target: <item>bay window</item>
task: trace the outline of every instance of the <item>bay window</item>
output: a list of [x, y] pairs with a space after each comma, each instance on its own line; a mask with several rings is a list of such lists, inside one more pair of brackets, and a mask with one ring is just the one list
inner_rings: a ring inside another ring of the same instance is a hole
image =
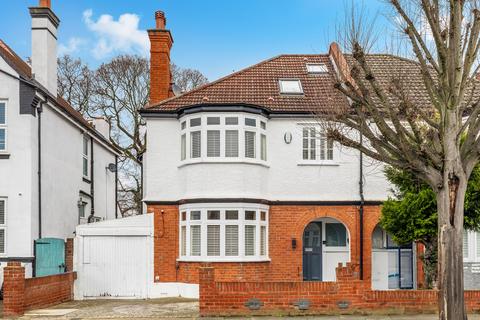
[[227, 114], [218, 116], [204, 115], [193, 115], [186, 119], [180, 121], [180, 160], [185, 163], [207, 161], [232, 162], [245, 161], [258, 163], [267, 161], [267, 144], [266, 123], [263, 118], [257, 115], [241, 114]]
[[249, 204], [235, 205], [228, 207], [218, 204], [202, 205], [194, 205], [184, 205], [180, 207], [179, 259], [183, 261], [268, 261], [268, 211], [266, 206]]

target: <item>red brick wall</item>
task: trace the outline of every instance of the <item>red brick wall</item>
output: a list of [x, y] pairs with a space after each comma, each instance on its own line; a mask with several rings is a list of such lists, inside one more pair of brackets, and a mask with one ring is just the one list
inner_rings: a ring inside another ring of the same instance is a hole
[[[271, 205], [269, 212], [269, 252], [270, 262], [234, 263], [210, 263], [209, 265], [217, 269], [217, 280], [224, 281], [299, 281], [303, 279], [302, 252], [302, 241], [304, 228], [313, 220], [323, 217], [329, 217], [334, 218], [345, 224], [349, 231], [350, 237], [351, 262], [359, 264], [359, 208], [355, 206], [297, 206]], [[179, 243], [178, 228], [179, 210], [177, 205], [164, 206], [160, 205], [150, 205], [147, 212], [154, 212], [154, 273], [156, 282], [178, 282], [199, 283], [198, 271], [202, 263], [182, 262], [177, 263]], [[371, 238], [373, 230], [378, 222], [380, 214], [380, 206], [365, 206], [364, 213], [364, 279], [371, 280]], [[297, 248], [293, 249], [291, 243], [294, 237], [297, 241]]]
[[33, 278], [25, 279], [24, 307], [26, 310], [36, 308], [44, 307], [72, 300], [73, 298], [73, 284], [77, 274], [73, 272], [67, 272], [69, 273]]
[[[438, 297], [437, 291], [427, 290], [373, 291], [370, 288], [370, 280], [358, 280], [358, 265], [347, 264], [347, 266], [337, 268], [337, 282], [306, 282], [302, 281], [254, 282], [228, 282], [216, 280], [216, 270], [210, 267], [200, 268], [200, 315], [205, 316], [238, 315], [268, 315], [295, 314], [328, 314], [375, 313], [428, 313], [435, 312]], [[480, 291], [465, 292], [467, 310], [471, 312], [480, 311]], [[259, 299], [261, 306], [258, 310], [252, 310], [245, 305], [252, 299]], [[307, 310], [301, 310], [295, 305], [302, 300], [308, 300], [309, 306]]]
[[21, 266], [19, 262], [9, 262], [4, 269], [4, 316], [22, 315], [25, 310], [44, 307], [71, 300], [73, 299], [73, 283], [76, 277], [76, 273], [71, 272], [62, 274], [42, 277], [25, 279], [25, 269]]

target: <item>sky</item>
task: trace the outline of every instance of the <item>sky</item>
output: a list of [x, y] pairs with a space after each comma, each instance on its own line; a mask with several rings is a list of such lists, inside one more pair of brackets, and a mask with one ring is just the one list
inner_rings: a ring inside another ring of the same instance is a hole
[[[174, 41], [170, 60], [181, 67], [198, 69], [211, 81], [279, 54], [294, 53], [311, 54], [328, 52], [328, 46], [336, 37], [335, 27], [345, 18], [346, 2], [341, 0], [52, 0], [52, 9], [61, 20], [58, 37], [60, 55], [67, 54], [80, 58], [94, 68], [120, 54], [136, 54], [149, 57], [149, 43], [146, 30], [155, 26], [154, 13], [158, 9], [165, 12], [167, 19], [167, 28], [171, 31]], [[0, 22], [0, 38], [4, 41], [24, 59], [30, 56], [30, 30], [31, 24], [28, 7], [38, 5], [38, 0], [2, 0], [2, 18]], [[385, 18], [381, 13], [385, 9], [382, 0], [362, 0], [363, 5], [369, 15], [376, 15], [379, 28], [386, 23]]]

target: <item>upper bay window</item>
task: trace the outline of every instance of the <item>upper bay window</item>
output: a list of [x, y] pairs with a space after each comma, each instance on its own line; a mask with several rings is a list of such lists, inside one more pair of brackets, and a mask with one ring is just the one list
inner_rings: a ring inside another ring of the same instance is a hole
[[5, 101], [0, 101], [0, 152], [8, 150], [7, 149], [7, 106]]
[[266, 130], [267, 124], [263, 117], [257, 115], [233, 114], [226, 115], [193, 115], [187, 119], [182, 121], [180, 125], [181, 131], [180, 139], [181, 147], [180, 158], [182, 161], [187, 160], [194, 162], [210, 161], [231, 162], [245, 161], [250, 162], [267, 161], [267, 137]]
[[258, 205], [235, 205], [221, 206], [217, 204], [207, 204], [199, 206], [195, 205], [185, 205], [180, 207], [180, 215], [179, 254], [181, 260], [192, 261], [263, 261], [268, 260], [268, 211], [266, 206]]

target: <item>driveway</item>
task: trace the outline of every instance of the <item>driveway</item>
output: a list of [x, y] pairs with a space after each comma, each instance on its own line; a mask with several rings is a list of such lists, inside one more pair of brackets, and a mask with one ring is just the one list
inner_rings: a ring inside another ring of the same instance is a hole
[[[174, 318], [193, 319], [198, 319], [198, 300], [179, 298], [165, 298], [163, 299], [139, 300], [97, 300], [75, 301], [64, 303], [50, 308], [30, 311], [18, 319], [29, 319], [44, 320], [49, 319], [56, 320], [67, 319], [76, 320], [93, 319], [97, 320], [104, 319], [134, 319], [138, 320], [155, 319], [170, 319]], [[326, 320], [342, 319], [343, 320], [400, 320], [435, 320], [439, 318], [435, 315], [421, 315], [391, 316], [379, 315], [377, 316], [334, 316], [300, 317], [295, 319], [307, 320], [313, 319]], [[269, 320], [278, 319], [278, 317], [258, 317], [242, 318], [236, 317], [235, 320], [248, 319], [252, 319]], [[470, 315], [469, 320], [480, 320], [480, 315]], [[291, 317], [283, 317], [280, 319], [294, 319]], [[226, 319], [224, 318], [212, 318], [215, 320]], [[203, 320], [210, 318], [200, 318]]]
[[74, 320], [89, 319], [157, 319], [180, 318], [194, 319], [198, 317], [198, 300], [179, 298], [164, 298], [162, 299], [140, 300], [95, 300], [73, 301], [57, 305], [51, 308], [36, 310], [31, 310], [19, 319], [70, 319]]

